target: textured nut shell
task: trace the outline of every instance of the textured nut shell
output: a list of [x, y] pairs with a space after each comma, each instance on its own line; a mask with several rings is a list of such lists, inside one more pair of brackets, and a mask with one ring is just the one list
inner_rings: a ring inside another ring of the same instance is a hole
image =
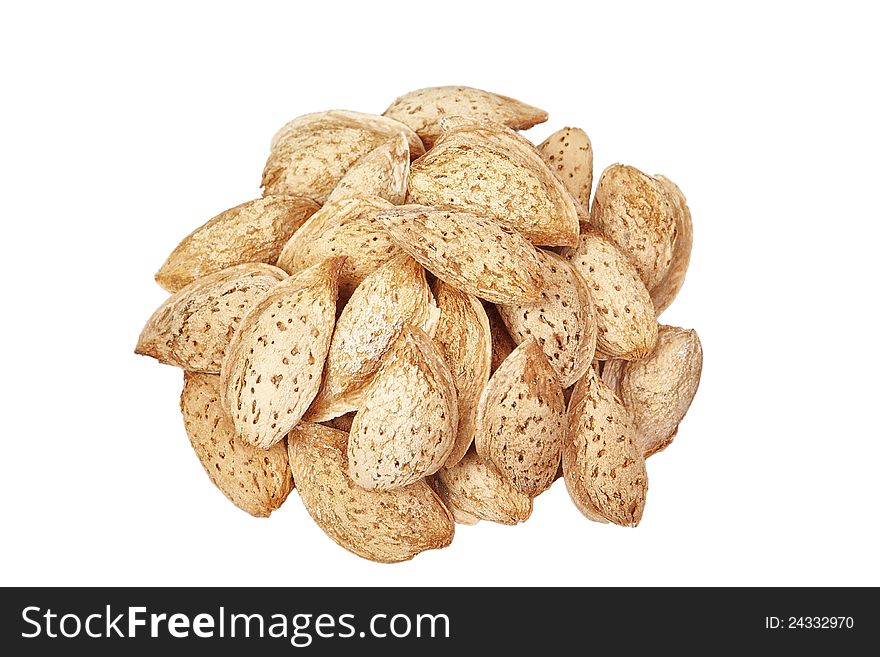
[[319, 209], [319, 205], [307, 198], [294, 196], [277, 196], [254, 200], [234, 207], [216, 216], [184, 238], [171, 254], [155, 276], [155, 280], [167, 291], [176, 292], [195, 280], [212, 273], [237, 264], [256, 262], [275, 265], [283, 246], [304, 222]]
[[263, 172], [262, 184], [264, 195], [279, 194], [301, 194], [323, 203], [351, 167], [363, 156], [401, 133], [406, 136], [411, 156], [416, 157], [424, 153], [424, 146], [416, 134], [404, 124], [386, 117], [340, 110], [303, 115], [283, 126], [273, 138], [270, 153]]
[[289, 273], [294, 274], [332, 257], [343, 256], [347, 258], [340, 277], [340, 297], [349, 298], [359, 283], [382, 264], [399, 253], [399, 249], [376, 220], [377, 213], [394, 206], [378, 197], [357, 197], [338, 200], [327, 204], [311, 217], [284, 246], [278, 259], [278, 266]]
[[570, 262], [586, 282], [596, 310], [597, 335], [596, 356], [603, 359], [616, 358], [631, 360], [641, 358], [648, 354], [656, 343], [657, 327], [654, 310], [649, 294], [634, 267], [609, 241], [594, 233], [586, 231], [581, 234], [578, 245], [575, 249], [564, 249], [561, 255]]
[[673, 202], [676, 231], [670, 266], [663, 278], [650, 292], [655, 308], [655, 312], [658, 317], [665, 309], [669, 307], [683, 285], [690, 260], [693, 236], [693, 230], [691, 214], [684, 195], [675, 183], [658, 174], [655, 179], [665, 187]]
[[593, 174], [593, 153], [590, 139], [581, 128], [566, 127], [556, 132], [541, 143], [538, 149], [550, 168], [562, 182], [565, 187], [584, 208], [589, 208]]
[[308, 512], [325, 533], [342, 547], [364, 558], [379, 562], [390, 563], [405, 561], [426, 550], [447, 547], [454, 537], [454, 519], [434, 491], [423, 480], [392, 491], [364, 490], [350, 480], [347, 474], [346, 434], [318, 424], [302, 423], [291, 431], [288, 441], [291, 467], [300, 496]]
[[456, 208], [404, 205], [385, 210], [376, 215], [391, 237], [398, 245], [438, 278], [458, 289], [486, 300], [501, 303], [518, 303], [539, 300], [542, 285], [540, 262], [535, 248], [516, 232], [493, 221]]
[[402, 204], [406, 197], [410, 163], [409, 145], [405, 135], [401, 133], [391, 140], [362, 157], [344, 176], [327, 199], [328, 203], [343, 198], [350, 198], [354, 196], [377, 196], [395, 204]]
[[700, 379], [703, 357], [701, 343], [695, 331], [669, 326], [660, 326], [656, 348], [645, 358], [637, 362], [609, 361], [602, 377], [633, 415], [638, 441], [646, 457], [664, 449], [672, 442], [679, 424], [687, 412], [696, 393]]
[[491, 336], [491, 359], [490, 372], [494, 372], [508, 356], [517, 346], [513, 339], [510, 335], [503, 321], [500, 316], [498, 308], [495, 304], [488, 303], [484, 303], [484, 308], [486, 312], [489, 323]]
[[555, 253], [539, 251], [544, 286], [539, 303], [520, 305], [499, 305], [498, 311], [515, 342], [519, 344], [531, 336], [538, 342], [563, 387], [567, 388], [581, 378], [592, 362], [596, 346], [597, 328], [594, 305], [585, 281], [569, 263]]
[[458, 421], [455, 388], [449, 369], [429, 336], [420, 329], [407, 326], [403, 331], [364, 393], [362, 404], [352, 423], [347, 453], [350, 478], [363, 488], [385, 490], [403, 487], [437, 471], [445, 462], [454, 446]]
[[525, 130], [548, 119], [547, 112], [508, 97], [478, 89], [462, 86], [444, 86], [420, 89], [406, 94], [396, 99], [383, 114], [408, 125], [420, 136], [426, 148], [431, 148], [441, 133], [439, 122], [444, 116], [461, 116], [494, 121], [516, 130]]
[[629, 412], [602, 381], [594, 370], [590, 369], [577, 385], [573, 398], [580, 400], [569, 410], [568, 435], [562, 457], [563, 468], [568, 490], [580, 510], [590, 517], [585, 510], [594, 510], [613, 523], [624, 526], [636, 526], [642, 517], [648, 485], [644, 459], [636, 439], [634, 422]]
[[441, 498], [448, 506], [475, 518], [503, 524], [512, 525], [525, 521], [530, 517], [533, 505], [530, 497], [516, 489], [512, 483], [501, 475], [495, 466], [481, 458], [474, 450], [469, 450], [457, 465], [442, 468], [432, 480]]
[[434, 294], [440, 310], [434, 341], [448, 366], [455, 385], [458, 403], [458, 424], [455, 445], [446, 462], [447, 467], [459, 462], [470, 446], [474, 436], [477, 408], [480, 396], [490, 376], [491, 358], [491, 332], [488, 318], [482, 304], [476, 297], [460, 291], [438, 279], [434, 287]]
[[566, 410], [562, 390], [554, 373], [542, 351], [534, 339], [529, 338], [513, 351], [492, 376], [484, 390], [479, 403], [474, 442], [478, 454], [493, 463], [504, 477], [520, 491], [534, 498], [549, 487], [555, 479], [565, 435]]
[[409, 183], [408, 202], [429, 205], [454, 205], [493, 219], [516, 230], [535, 245], [575, 245], [579, 229], [576, 205], [570, 194], [548, 167], [533, 145], [512, 131], [497, 123], [452, 117], [443, 121], [444, 134], [426, 155], [413, 163]]
[[293, 486], [286, 444], [282, 442], [267, 450], [246, 445], [236, 437], [230, 421], [223, 413], [220, 397], [221, 388], [220, 377], [215, 374], [185, 372], [180, 404], [185, 427], [191, 443], [208, 476], [221, 492], [239, 508], [254, 516], [267, 517], [284, 502]]
[[325, 421], [358, 408], [362, 390], [379, 367], [382, 359], [406, 325], [417, 326], [431, 334], [439, 318], [439, 311], [426, 280], [424, 268], [406, 254], [400, 254], [369, 275], [357, 288], [338, 318], [327, 357], [322, 386], [306, 416], [307, 421]]
[[218, 373], [228, 344], [244, 315], [252, 305], [279, 281], [287, 276], [285, 272], [273, 266], [257, 263], [250, 263], [230, 267], [201, 278], [186, 286], [166, 300], [150, 317], [139, 337], [135, 353], [154, 357], [161, 362], [193, 371]]
[[590, 223], [625, 254], [635, 266], [647, 289], [655, 287], [664, 277], [670, 266], [676, 229], [673, 203], [664, 185], [653, 178], [630, 166], [616, 164], [607, 168], [600, 177], [591, 210]]
[[237, 434], [248, 444], [266, 448], [281, 441], [286, 433], [300, 420], [318, 391], [322, 372], [334, 325], [339, 274], [344, 258], [333, 258], [279, 283], [248, 312], [231, 341], [221, 369], [224, 405], [230, 414]]

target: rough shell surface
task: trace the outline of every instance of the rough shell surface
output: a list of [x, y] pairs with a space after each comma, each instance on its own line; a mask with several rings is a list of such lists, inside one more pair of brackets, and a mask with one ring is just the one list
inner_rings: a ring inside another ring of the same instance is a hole
[[556, 132], [545, 140], [538, 149], [550, 168], [562, 182], [567, 189], [583, 208], [589, 208], [593, 174], [593, 153], [590, 139], [581, 128], [566, 127]]
[[655, 312], [658, 317], [675, 299], [684, 282], [690, 260], [693, 238], [693, 228], [691, 214], [684, 195], [675, 183], [660, 175], [654, 176], [666, 189], [672, 200], [674, 210], [676, 233], [670, 266], [662, 279], [650, 292], [655, 308]]
[[543, 352], [534, 339], [529, 338], [514, 350], [491, 377], [480, 399], [476, 425], [475, 444], [478, 455], [494, 464], [505, 478], [524, 494], [534, 497], [550, 487], [557, 472], [566, 429], [566, 412], [562, 389]]
[[395, 204], [403, 204], [406, 197], [410, 163], [410, 157], [408, 141], [402, 132], [398, 135], [361, 158], [344, 176], [327, 199], [328, 203], [343, 198], [350, 198], [354, 196], [377, 196]]
[[170, 292], [176, 292], [197, 279], [230, 266], [245, 263], [260, 263], [275, 264], [283, 246], [307, 219], [319, 209], [319, 205], [308, 198], [293, 196], [276, 196], [262, 198], [239, 205], [216, 216], [184, 238], [171, 254], [155, 276], [156, 282]]
[[394, 241], [436, 277], [461, 290], [486, 300], [499, 303], [518, 303], [539, 300], [542, 284], [540, 263], [536, 249], [518, 233], [493, 221], [456, 208], [403, 205], [382, 211], [376, 216]]
[[221, 369], [224, 405], [231, 417], [237, 433], [246, 444], [267, 448], [281, 441], [289, 430], [299, 421], [318, 392], [323, 367], [334, 327], [339, 274], [344, 258], [333, 258], [279, 283], [246, 314], [230, 343]]
[[444, 464], [455, 444], [455, 434], [458, 424], [455, 388], [449, 369], [429, 336], [420, 329], [407, 326], [403, 331], [363, 395], [361, 406], [352, 423], [347, 451], [349, 475], [358, 485], [369, 489], [388, 490], [405, 486], [434, 473]]
[[136, 353], [153, 357], [161, 362], [192, 371], [219, 373], [226, 349], [243, 316], [256, 301], [287, 275], [284, 271], [266, 264], [251, 263], [233, 266], [198, 279], [171, 296], [157, 309], [145, 325], [137, 344]]
[[450, 513], [425, 481], [419, 481], [403, 488], [389, 491], [366, 490], [356, 485], [347, 475], [346, 434], [318, 424], [302, 423], [291, 431], [288, 441], [291, 467], [300, 496], [308, 512], [325, 533], [342, 547], [364, 558], [379, 562], [390, 563], [405, 561], [426, 550], [447, 547], [454, 537], [454, 522]]
[[262, 184], [264, 195], [281, 194], [295, 194], [307, 196], [323, 204], [329, 195], [352, 166], [363, 156], [401, 133], [406, 136], [411, 156], [416, 157], [424, 153], [424, 146], [416, 134], [404, 124], [386, 117], [341, 110], [333, 110], [298, 117], [281, 128], [272, 140], [270, 153], [263, 172]]
[[215, 374], [185, 372], [180, 404], [186, 431], [192, 445], [208, 476], [221, 492], [239, 508], [254, 516], [267, 517], [284, 502], [293, 486], [286, 444], [282, 442], [267, 450], [246, 445], [235, 436], [234, 428], [222, 410], [220, 377]]
[[458, 424], [455, 445], [446, 462], [447, 467], [459, 462], [470, 446], [474, 436], [477, 408], [480, 396], [490, 376], [491, 358], [491, 332], [487, 315], [482, 304], [477, 298], [438, 280], [433, 288], [440, 314], [434, 341], [450, 370], [456, 389], [458, 404]]
[[406, 325], [417, 326], [431, 334], [438, 320], [439, 311], [426, 280], [424, 269], [405, 253], [393, 258], [363, 280], [345, 306], [337, 321], [326, 362], [322, 386], [305, 419], [311, 421], [325, 421], [358, 408], [361, 391], [379, 368], [383, 358]]
[[420, 89], [406, 94], [396, 99], [383, 114], [408, 125], [420, 136], [426, 148], [431, 148], [441, 133], [439, 122], [445, 116], [461, 116], [494, 121], [516, 130], [524, 130], [547, 120], [548, 113], [509, 97], [478, 89], [462, 86], [444, 86]]

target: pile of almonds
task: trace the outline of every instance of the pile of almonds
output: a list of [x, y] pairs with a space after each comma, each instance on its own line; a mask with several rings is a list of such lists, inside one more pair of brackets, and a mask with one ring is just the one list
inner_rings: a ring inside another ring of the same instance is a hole
[[604, 170], [592, 200], [592, 148], [585, 131], [565, 127], [537, 147], [515, 132], [547, 120], [546, 112], [507, 97], [464, 86], [421, 89], [400, 97], [380, 116], [340, 110], [311, 114], [292, 120], [275, 135], [263, 174], [263, 197], [224, 211], [182, 239], [155, 277], [172, 294], [144, 326], [135, 351], [185, 370], [180, 407], [189, 439], [213, 483], [237, 506], [255, 516], [269, 516], [295, 487], [312, 518], [339, 545], [367, 559], [393, 563], [451, 543], [456, 523], [520, 523], [530, 516], [534, 499], [561, 476], [575, 505], [589, 520], [635, 527], [642, 517], [648, 485], [644, 459], [669, 445], [696, 392], [703, 362], [696, 332], [658, 324], [656, 317], [673, 301], [684, 280], [692, 244], [691, 217], [683, 195], [672, 181], [618, 164]]

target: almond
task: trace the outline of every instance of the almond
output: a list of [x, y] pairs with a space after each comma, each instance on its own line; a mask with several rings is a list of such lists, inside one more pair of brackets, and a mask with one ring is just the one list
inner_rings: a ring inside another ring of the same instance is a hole
[[470, 446], [474, 436], [477, 408], [480, 396], [490, 376], [491, 356], [491, 333], [487, 316], [482, 304], [477, 298], [438, 280], [434, 287], [434, 293], [440, 312], [434, 341], [448, 366], [456, 389], [458, 405], [458, 424], [455, 445], [446, 462], [447, 467], [459, 462]]
[[327, 202], [354, 196], [377, 196], [397, 205], [404, 203], [406, 197], [410, 163], [409, 145], [406, 136], [400, 132], [396, 137], [362, 157], [342, 178], [328, 198]]
[[633, 265], [609, 241], [589, 230], [580, 235], [578, 246], [574, 249], [564, 249], [562, 256], [571, 263], [586, 282], [596, 310], [597, 334], [596, 355], [602, 359], [615, 358], [630, 360], [641, 358], [648, 354], [656, 343], [657, 325], [650, 296]]
[[670, 267], [676, 230], [673, 204], [665, 186], [655, 179], [630, 166], [616, 164], [607, 168], [600, 177], [590, 214], [590, 223], [631, 260], [648, 290], [659, 284]]
[[591, 367], [577, 386], [572, 398], [579, 400], [568, 412], [568, 435], [562, 457], [563, 470], [568, 490], [578, 508], [589, 518], [595, 513], [620, 526], [637, 526], [642, 516], [648, 484], [644, 459], [636, 439], [635, 426], [631, 415]]
[[475, 445], [478, 454], [493, 463], [504, 477], [518, 490], [533, 498], [551, 486], [558, 468], [565, 431], [565, 407], [562, 389], [542, 350], [533, 338], [528, 338], [510, 354], [490, 379], [480, 399], [476, 423]]
[[581, 378], [592, 362], [595, 353], [597, 329], [595, 311], [590, 293], [585, 282], [569, 263], [555, 253], [539, 251], [543, 274], [544, 288], [539, 302], [519, 305], [500, 305], [497, 310], [514, 340], [519, 344], [531, 336], [538, 342], [563, 387], [567, 388]]
[[524, 130], [547, 120], [548, 116], [546, 112], [511, 98], [482, 90], [461, 86], [446, 86], [420, 89], [406, 94], [396, 99], [383, 114], [406, 124], [414, 130], [422, 140], [426, 148], [431, 148], [440, 135], [439, 120], [446, 116], [463, 116], [494, 121], [516, 130]]
[[633, 415], [638, 442], [646, 458], [666, 448], [672, 441], [682, 420], [687, 412], [696, 393], [700, 379], [703, 357], [701, 343], [695, 331], [669, 326], [660, 326], [656, 347], [647, 357], [637, 362], [609, 361], [602, 377]]
[[153, 314], [146, 324], [139, 338], [135, 352], [155, 358], [161, 362], [193, 371], [219, 373], [227, 345], [248, 309], [273, 286], [288, 275], [283, 271], [267, 264], [251, 263], [233, 266], [194, 281], [167, 299]]
[[661, 314], [674, 300], [683, 284], [690, 260], [693, 236], [692, 218], [684, 195], [676, 184], [663, 176], [658, 175], [654, 178], [664, 186], [673, 203], [676, 230], [670, 266], [662, 279], [650, 292], [657, 317]]
[[340, 279], [340, 297], [349, 298], [359, 283], [382, 264], [401, 252], [376, 219], [378, 213], [394, 206], [378, 197], [355, 197], [328, 202], [285, 244], [278, 259], [278, 266], [289, 273], [294, 274], [332, 257], [343, 256], [347, 257]]
[[270, 154], [264, 169], [262, 183], [264, 195], [281, 194], [297, 194], [307, 196], [323, 204], [328, 196], [351, 167], [363, 156], [401, 133], [406, 136], [411, 156], [416, 157], [424, 153], [424, 146], [416, 134], [404, 124], [391, 118], [341, 110], [333, 110], [301, 116], [288, 123], [273, 137]]
[[490, 328], [492, 346], [491, 347], [491, 361], [490, 372], [494, 372], [508, 356], [517, 346], [513, 339], [510, 335], [503, 321], [500, 316], [497, 306], [490, 303], [484, 303], [484, 308], [486, 312]]
[[581, 128], [566, 127], [556, 132], [541, 143], [538, 149], [544, 159], [566, 188], [583, 208], [589, 208], [593, 174], [593, 153], [590, 139]]
[[406, 254], [400, 254], [390, 260], [369, 276], [358, 286], [338, 318], [325, 365], [323, 384], [306, 417], [307, 421], [325, 421], [357, 409], [363, 389], [380, 366], [383, 357], [406, 325], [417, 326], [429, 333], [433, 332], [439, 316], [439, 311], [426, 280], [424, 268]]
[[388, 490], [405, 486], [435, 472], [444, 464], [455, 444], [455, 433], [458, 423], [455, 389], [452, 377], [442, 357], [428, 335], [418, 328], [406, 326], [363, 395], [362, 404], [353, 421], [347, 450], [349, 475], [357, 484], [367, 489]]
[[443, 120], [443, 135], [426, 155], [413, 163], [409, 183], [409, 202], [428, 205], [453, 205], [469, 210], [475, 214], [491, 218], [516, 230], [534, 244], [552, 246], [575, 245], [579, 230], [577, 208], [571, 195], [548, 167], [533, 145], [512, 131], [499, 124], [455, 117]]
[[458, 289], [486, 300], [501, 303], [519, 303], [539, 300], [542, 283], [540, 262], [535, 248], [516, 232], [493, 221], [456, 208], [403, 205], [384, 210], [376, 216], [391, 237], [398, 245], [438, 278]]
[[347, 475], [346, 434], [317, 424], [303, 423], [292, 429], [288, 440], [291, 467], [302, 501], [310, 515], [326, 534], [342, 547], [364, 558], [383, 563], [391, 563], [405, 561], [426, 550], [447, 547], [454, 537], [454, 519], [436, 494], [423, 480], [405, 487], [389, 491], [366, 490], [356, 485]]
[[286, 445], [283, 441], [266, 450], [249, 446], [236, 437], [232, 424], [224, 414], [220, 401], [221, 386], [220, 377], [215, 374], [184, 372], [184, 388], [179, 402], [187, 434], [196, 453], [211, 480], [223, 494], [239, 508], [256, 517], [267, 517], [284, 502], [293, 486]]
[[245, 316], [231, 341], [221, 368], [224, 405], [231, 416], [236, 432], [246, 444], [267, 448], [281, 441], [289, 430], [298, 423], [317, 393], [334, 326], [339, 273], [345, 258], [333, 258], [279, 283], [257, 302]]
[[170, 292], [176, 292], [197, 279], [233, 265], [254, 262], [275, 264], [283, 246], [297, 230], [320, 207], [308, 198], [292, 196], [277, 196], [259, 199], [236, 206], [216, 216], [184, 238], [171, 254], [155, 276], [156, 282]]
[[469, 450], [460, 462], [450, 467], [442, 468], [433, 479], [436, 490], [448, 508], [453, 509], [453, 515], [464, 514], [464, 520], [479, 519], [509, 525], [521, 523], [530, 517], [533, 506], [531, 498], [517, 489], [510, 481], [501, 475], [495, 466], [481, 458], [474, 450]]

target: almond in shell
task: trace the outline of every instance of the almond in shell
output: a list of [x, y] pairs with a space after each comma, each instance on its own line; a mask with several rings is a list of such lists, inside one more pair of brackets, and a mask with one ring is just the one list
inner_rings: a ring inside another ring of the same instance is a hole
[[512, 305], [499, 305], [498, 311], [514, 340], [519, 344], [530, 337], [537, 341], [555, 372], [562, 386], [566, 389], [580, 379], [593, 360], [596, 345], [597, 327], [594, 306], [587, 284], [570, 264], [555, 253], [538, 251], [542, 265], [544, 286], [539, 303]]
[[608, 361], [602, 378], [615, 392], [633, 415], [638, 442], [646, 458], [666, 448], [672, 441], [677, 432], [678, 426], [687, 412], [696, 393], [701, 376], [703, 356], [700, 340], [695, 331], [671, 326], [660, 326], [656, 347], [647, 357], [637, 362]]
[[589, 208], [593, 174], [593, 153], [590, 139], [582, 129], [567, 127], [558, 131], [546, 139], [538, 148], [548, 165], [583, 208]]
[[236, 264], [257, 262], [275, 265], [282, 247], [299, 228], [320, 206], [308, 198], [296, 196], [275, 196], [254, 200], [232, 208], [216, 216], [184, 238], [171, 254], [155, 276], [156, 282], [170, 292], [176, 292], [197, 279]]
[[433, 332], [440, 313], [426, 280], [424, 269], [414, 260], [403, 253], [390, 260], [363, 280], [345, 306], [337, 321], [326, 362], [322, 386], [306, 417], [308, 421], [325, 421], [359, 408], [360, 394], [382, 363], [382, 359], [406, 325], [417, 326], [429, 333]]
[[346, 434], [318, 424], [302, 423], [291, 431], [288, 441], [291, 467], [301, 499], [310, 515], [326, 534], [342, 547], [364, 558], [383, 563], [391, 563], [405, 561], [426, 550], [447, 547], [454, 537], [454, 520], [437, 495], [425, 481], [418, 481], [408, 486], [389, 491], [367, 490], [356, 485], [347, 475]]
[[363, 488], [381, 490], [400, 488], [434, 473], [445, 463], [455, 444], [455, 434], [458, 424], [455, 387], [449, 369], [429, 336], [417, 327], [405, 327], [363, 395], [361, 406], [353, 420], [347, 449], [349, 477]]
[[658, 317], [674, 300], [683, 285], [690, 260], [693, 237], [693, 230], [691, 214], [684, 196], [680, 189], [675, 183], [660, 175], [654, 177], [665, 187], [673, 202], [676, 231], [670, 266], [662, 279], [650, 292], [655, 308], [655, 312]]
[[404, 205], [384, 210], [376, 215], [391, 237], [398, 245], [438, 278], [458, 289], [486, 300], [498, 303], [519, 303], [539, 300], [542, 285], [540, 262], [535, 248], [518, 233], [491, 220], [457, 208]]
[[397, 205], [405, 202], [410, 163], [409, 145], [406, 136], [400, 132], [396, 137], [362, 157], [344, 176], [327, 199], [328, 203], [343, 198], [349, 198], [353, 196], [377, 196]]
[[298, 117], [281, 128], [272, 140], [270, 154], [264, 169], [262, 183], [264, 195], [283, 194], [295, 194], [307, 196], [323, 204], [329, 195], [352, 166], [365, 155], [401, 133], [406, 136], [411, 157], [417, 157], [425, 151], [420, 139], [408, 126], [391, 118], [341, 110], [332, 110]]
[[558, 469], [566, 425], [566, 413], [562, 389], [541, 348], [533, 338], [529, 338], [514, 350], [491, 377], [480, 399], [476, 423], [475, 444], [478, 455], [495, 465], [503, 476], [518, 490], [531, 497], [537, 496], [552, 484]]
[[420, 136], [426, 148], [430, 148], [441, 134], [439, 120], [447, 116], [461, 116], [494, 121], [516, 130], [524, 130], [547, 120], [548, 113], [509, 97], [478, 89], [462, 86], [444, 86], [420, 89], [406, 94], [396, 99], [383, 114], [408, 125]]
[[491, 331], [485, 309], [477, 298], [438, 280], [433, 288], [440, 315], [435, 334], [434, 341], [450, 370], [456, 389], [458, 404], [458, 424], [455, 445], [446, 462], [447, 467], [458, 463], [471, 445], [474, 435], [478, 401], [490, 375], [491, 357]]
[[244, 317], [228, 348], [221, 369], [223, 384], [223, 403], [231, 417], [236, 432], [246, 444], [267, 448], [281, 441], [289, 430], [298, 423], [317, 393], [334, 326], [339, 274], [345, 258], [332, 258], [278, 284], [259, 300]]
[[567, 488], [577, 507], [589, 518], [595, 513], [616, 524], [624, 526], [636, 526], [642, 517], [648, 485], [644, 458], [636, 438], [635, 426], [631, 414], [591, 368], [577, 386], [572, 398], [578, 401], [568, 411], [568, 434], [562, 457], [563, 470]]
[[247, 445], [237, 438], [232, 424], [223, 412], [221, 401], [221, 384], [219, 375], [205, 373], [185, 372], [180, 404], [186, 431], [193, 447], [210, 479], [225, 496], [239, 508], [256, 517], [267, 517], [284, 502], [293, 486], [286, 444], [281, 442], [266, 450]]
[[531, 143], [500, 124], [451, 116], [443, 121], [444, 134], [426, 155], [413, 163], [409, 183], [409, 202], [427, 205], [451, 205], [460, 207], [482, 216], [489, 217], [516, 230], [534, 244], [552, 246], [575, 245], [579, 230], [577, 208], [574, 200]]
[[145, 325], [137, 344], [136, 353], [153, 357], [161, 362], [192, 371], [219, 373], [227, 345], [247, 310], [270, 289], [287, 275], [283, 270], [259, 262], [233, 266], [198, 279], [171, 296], [157, 309]]

